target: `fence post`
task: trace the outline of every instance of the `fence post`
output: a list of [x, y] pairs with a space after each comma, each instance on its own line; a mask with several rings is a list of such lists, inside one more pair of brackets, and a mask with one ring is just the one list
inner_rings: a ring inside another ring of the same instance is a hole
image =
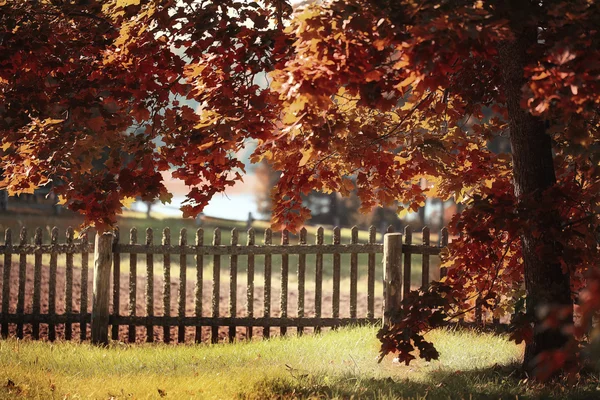
[[113, 253], [112, 255], [113, 234], [110, 232], [105, 232], [101, 234], [97, 233], [95, 241], [93, 295], [91, 321], [91, 338], [92, 344], [108, 345], [109, 306], [110, 290], [110, 276]]
[[391, 315], [396, 311], [400, 309], [400, 305], [402, 298], [402, 271], [401, 267], [402, 253], [402, 233], [388, 233], [384, 235], [383, 261], [384, 263], [384, 314], [383, 321], [384, 325], [389, 324]]

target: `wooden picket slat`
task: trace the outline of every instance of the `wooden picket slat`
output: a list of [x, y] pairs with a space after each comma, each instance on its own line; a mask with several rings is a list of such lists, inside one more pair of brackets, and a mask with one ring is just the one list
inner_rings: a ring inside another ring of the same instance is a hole
[[[136, 308], [137, 306], [137, 254], [132, 253], [129, 258], [130, 262], [129, 287], [129, 309], [128, 309], [130, 317], [135, 317], [137, 314]], [[130, 324], [128, 328], [128, 340], [131, 344], [136, 341], [136, 328], [134, 324]], [[134, 226], [130, 231], [130, 238], [129, 242], [133, 245], [137, 244], [137, 230]]]
[[[322, 310], [322, 286], [323, 264], [323, 254], [317, 254], [315, 264], [315, 318], [321, 318]], [[324, 240], [324, 234], [323, 227], [319, 227], [317, 230], [316, 243], [318, 245], [322, 245]], [[319, 333], [321, 331], [318, 325], [314, 328], [316, 333]]]
[[[375, 261], [376, 257], [374, 253], [368, 253], [368, 271], [367, 294], [367, 318], [374, 318], [375, 283]], [[370, 226], [369, 231], [369, 236], [368, 243], [371, 244], [375, 243], [377, 234], [375, 226]]]
[[[238, 256], [233, 254], [230, 258], [230, 286], [229, 311], [230, 317], [235, 318], [237, 315], [237, 284], [238, 262]], [[236, 228], [232, 228], [230, 242], [232, 246], [238, 246], [238, 232]], [[236, 335], [236, 325], [230, 325], [228, 329], [228, 336], [229, 342], [234, 342]]]
[[[332, 300], [332, 314], [333, 318], [339, 318], [340, 294], [340, 272], [341, 266], [339, 253], [334, 253], [332, 257], [333, 257], [333, 277]], [[333, 230], [333, 245], [339, 245], [341, 241], [340, 238], [340, 228], [336, 226]]]
[[[444, 248], [448, 246], [448, 230], [445, 226], [441, 231], [440, 239], [440, 248]], [[440, 270], [440, 278], [446, 277], [447, 273], [447, 268], [445, 267], [441, 267]]]
[[[120, 315], [120, 277], [121, 273], [120, 262], [120, 253], [113, 251], [113, 294], [112, 298], [113, 310], [113, 315]], [[113, 250], [118, 246], [120, 239], [120, 231], [117, 226], [113, 231]], [[119, 324], [113, 324], [111, 328], [111, 334], [112, 340], [119, 340]]]
[[[255, 258], [251, 253], [247, 257], [247, 297], [246, 301], [247, 305], [247, 314], [248, 318], [254, 318], [254, 289], [255, 291], [254, 282]], [[249, 228], [247, 234], [247, 246], [255, 246], [255, 233], [254, 228]], [[246, 338], [250, 340], [253, 336], [253, 326], [246, 326]]]
[[[305, 314], [305, 291], [306, 269], [306, 255], [301, 253], [298, 257], [298, 309], [297, 313], [299, 318], [304, 318]], [[300, 230], [300, 234], [299, 241], [300, 245], [307, 245], [307, 231], [304, 227]], [[298, 335], [302, 335], [304, 331], [304, 327], [301, 325], [297, 326], [297, 331]]]
[[[357, 294], [358, 272], [358, 257], [357, 253], [352, 253], [350, 261], [350, 318], [356, 318], [357, 314]], [[351, 244], [358, 244], [358, 229], [355, 225], [351, 231]]]
[[[109, 342], [109, 325], [111, 325], [110, 314], [110, 273], [112, 268], [113, 244], [114, 236], [112, 232], [97, 232], [95, 237], [93, 279], [93, 286], [92, 309], [90, 322], [91, 330], [91, 344], [96, 345], [108, 346]], [[118, 324], [119, 316], [113, 316], [112, 324]]]
[[[163, 276], [164, 274], [163, 283], [163, 313], [165, 317], [170, 317], [171, 305], [171, 272], [170, 253], [163, 253]], [[166, 246], [170, 246], [170, 228], [163, 228], [162, 244]], [[163, 341], [166, 343], [170, 343], [170, 325], [163, 325]]]
[[[180, 270], [179, 281], [179, 295], [178, 314], [181, 320], [186, 316], [186, 301], [187, 279], [187, 255], [182, 251], [179, 256], [179, 266]], [[178, 343], [185, 343], [185, 326], [181, 322], [178, 326]], [[182, 248], [187, 245], [187, 230], [183, 227], [180, 231], [180, 236], [179, 243]]]
[[[33, 301], [32, 314], [35, 316], [40, 315], [41, 301], [41, 289], [42, 267], [42, 253], [35, 253], [34, 258], [34, 286]], [[35, 232], [34, 239], [34, 245], [42, 245], [42, 229], [38, 227]], [[38, 322], [34, 322], [32, 328], [32, 334], [34, 339], [39, 339], [39, 332], [40, 326]]]
[[[56, 286], [57, 264], [57, 253], [52, 253], [50, 257], [49, 276], [49, 292], [48, 307], [48, 316], [53, 317], [56, 313]], [[56, 327], [54, 323], [48, 323], [48, 337], [49, 341], [56, 341]], [[56, 245], [58, 241], [58, 228], [54, 226], [51, 232], [51, 245], [57, 246]]]
[[[146, 257], [146, 315], [150, 317], [154, 316], [154, 261], [153, 254], [147, 254]], [[154, 342], [154, 333], [152, 324], [148, 324], [146, 327], [146, 342]], [[153, 232], [151, 228], [146, 228], [146, 246], [151, 246], [153, 243]]]
[[[10, 296], [10, 280], [12, 264], [12, 254], [10, 251], [6, 250], [4, 256], [2, 296], [2, 324], [0, 330], [1, 338], [8, 338], [9, 326], [6, 316], [9, 312]], [[12, 234], [10, 228], [5, 229], [5, 244], [7, 250], [10, 245], [12, 248]]]
[[[19, 258], [19, 275], [18, 292], [17, 307], [16, 311], [17, 315], [22, 317], [24, 314], [25, 293], [26, 275], [26, 268], [27, 262], [25, 254], [21, 254]], [[20, 245], [22, 246], [26, 245], [27, 241], [27, 229], [23, 226], [20, 232]], [[17, 337], [22, 340], [23, 337], [23, 324], [20, 320], [17, 324]]]
[[[65, 269], [65, 314], [70, 315], [73, 313], [73, 252], [66, 253], [65, 262], [66, 262]], [[74, 231], [72, 227], [68, 227], [66, 233], [66, 244], [73, 247], [74, 241]], [[72, 323], [68, 321], [65, 325], [65, 340], [72, 340]]]
[[[423, 289], [426, 290], [429, 288], [430, 278], [430, 259], [428, 254], [422, 254], [422, 280], [421, 284]], [[422, 231], [422, 243], [425, 247], [430, 245], [430, 230], [426, 225]]]
[[[220, 255], [213, 255], [213, 282], [212, 305], [212, 314], [213, 318], [218, 318], [220, 314], [219, 312], [220, 300], [220, 275], [221, 269], [220, 265], [221, 257]], [[215, 228], [213, 235], [213, 246], [220, 245], [221, 237], [221, 233], [219, 228]], [[218, 343], [218, 326], [213, 326], [211, 329], [211, 343]]]
[[[264, 318], [270, 319], [271, 315], [271, 279], [272, 257], [269, 253], [264, 256]], [[267, 228], [264, 233], [264, 245], [272, 245], [272, 230], [269, 228]], [[268, 338], [270, 337], [270, 326], [266, 324], [263, 328], [263, 337]]]
[[88, 284], [89, 262], [89, 255], [88, 251], [89, 239], [87, 232], [84, 232], [81, 236], [81, 241], [84, 251], [82, 252], [81, 271], [81, 275], [80, 280], [81, 284], [80, 305], [80, 340], [85, 341], [87, 338], [87, 325], [88, 321], [86, 318], [88, 311]]
[[[281, 259], [281, 287], [280, 310], [280, 318], [287, 318], [288, 314], [288, 290], [289, 268], [289, 254], [282, 254]], [[281, 243], [284, 247], [285, 246], [289, 245], [289, 233], [286, 229], [282, 232]], [[283, 337], [287, 332], [287, 327], [282, 326], [280, 329], [280, 333]]]
[[[196, 275], [195, 298], [195, 315], [199, 318], [203, 316], [203, 312], [202, 308], [203, 304], [203, 270], [204, 266], [202, 254], [196, 254]], [[196, 232], [196, 248], [199, 249], [203, 246], [204, 242], [204, 232], [202, 228], [198, 228]], [[202, 340], [202, 326], [196, 326], [195, 331], [195, 342], [199, 344]]]
[[[411, 289], [411, 275], [412, 257], [412, 253], [408, 252], [404, 252], [403, 267], [403, 281], [402, 285], [403, 287], [403, 299], [407, 297]], [[404, 230], [404, 245], [412, 245], [412, 229], [408, 224]]]
[[384, 285], [383, 290], [384, 295], [383, 302], [383, 325], [386, 326], [393, 323], [401, 309], [402, 297], [403, 276], [402, 267], [402, 234], [398, 233], [389, 233], [384, 236], [383, 269], [383, 281]]

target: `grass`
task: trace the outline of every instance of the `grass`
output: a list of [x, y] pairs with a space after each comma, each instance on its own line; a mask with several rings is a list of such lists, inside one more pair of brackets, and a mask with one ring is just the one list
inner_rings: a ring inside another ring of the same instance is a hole
[[127, 345], [114, 342], [108, 349], [67, 342], [56, 343], [9, 340], [0, 342], [0, 398], [61, 399], [108, 399], [199, 398], [203, 399], [232, 398], [245, 399], [296, 398], [456, 399], [485, 398], [590, 398], [596, 396], [597, 378], [570, 386], [559, 383], [548, 386], [539, 386], [529, 383], [515, 372], [515, 366], [521, 356], [522, 348], [508, 342], [507, 337], [463, 331], [440, 330], [430, 333], [441, 354], [440, 361], [416, 361], [408, 367], [395, 364], [389, 358], [378, 364], [376, 360], [378, 346], [375, 327], [344, 328], [319, 335], [217, 345]]

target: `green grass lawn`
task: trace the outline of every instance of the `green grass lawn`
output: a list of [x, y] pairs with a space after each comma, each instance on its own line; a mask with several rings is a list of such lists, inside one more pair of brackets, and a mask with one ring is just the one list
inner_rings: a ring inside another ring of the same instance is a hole
[[509, 342], [506, 337], [462, 331], [456, 332], [445, 330], [432, 332], [429, 336], [436, 343], [441, 354], [440, 360], [431, 362], [418, 361], [408, 366], [394, 364], [390, 358], [378, 364], [376, 360], [378, 348], [375, 326], [343, 329], [322, 334], [222, 345], [126, 345], [114, 342], [109, 348], [98, 348], [90, 345], [65, 342], [57, 343], [9, 340], [0, 342], [0, 398], [69, 399], [139, 399], [168, 398], [177, 399], [198, 398], [202, 399], [337, 398], [416, 399], [526, 398], [575, 398], [588, 399], [597, 396], [598, 379], [590, 379], [570, 386], [560, 382], [545, 386], [530, 383], [514, 370], [522, 354], [522, 348]]

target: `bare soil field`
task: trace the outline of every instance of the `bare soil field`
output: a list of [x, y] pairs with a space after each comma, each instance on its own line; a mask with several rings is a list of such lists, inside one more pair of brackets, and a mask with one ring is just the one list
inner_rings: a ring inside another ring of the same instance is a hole
[[[66, 308], [65, 295], [65, 268], [58, 267], [56, 279], [56, 314], [63, 314]], [[163, 298], [164, 278], [154, 275], [154, 316], [164, 315], [164, 302]], [[129, 274], [120, 274], [120, 299], [119, 314], [129, 316]], [[32, 314], [34, 266], [27, 263], [25, 291], [25, 314]], [[16, 313], [18, 294], [18, 263], [13, 263], [11, 268], [9, 313]], [[137, 276], [136, 315], [146, 316], [146, 278]], [[49, 297], [49, 267], [43, 264], [41, 287], [41, 313], [45, 315], [48, 311]], [[246, 283], [238, 282], [236, 294], [237, 300], [237, 317], [244, 317], [248, 316], [246, 303], [247, 289]], [[81, 269], [73, 268], [73, 312], [78, 314], [81, 295]], [[204, 280], [203, 285], [203, 316], [212, 316], [212, 299], [213, 285], [211, 280]], [[264, 289], [257, 280], [254, 294], [254, 317], [264, 317]], [[195, 281], [188, 280], [186, 284], [186, 316], [195, 316]], [[307, 282], [305, 297], [305, 317], [314, 317], [315, 294], [313, 283]], [[222, 283], [220, 287], [219, 316], [229, 316], [229, 283]], [[323, 290], [322, 317], [332, 317], [332, 301], [331, 288], [324, 281]], [[173, 276], [171, 286], [170, 315], [178, 316], [179, 280]], [[279, 283], [274, 280], [271, 295], [271, 316], [280, 316], [280, 297]], [[297, 316], [298, 298], [298, 290], [290, 285], [288, 297], [288, 316], [293, 317]], [[367, 313], [367, 293], [358, 293], [357, 304], [357, 317], [365, 317]], [[349, 317], [350, 296], [342, 290], [340, 301], [340, 317]], [[146, 327], [136, 327], [136, 342], [146, 342]], [[92, 267], [88, 273], [88, 312], [91, 312]], [[155, 326], [154, 331], [154, 341], [163, 341], [163, 326]], [[186, 343], [194, 342], [195, 327], [186, 327]], [[128, 326], [120, 326], [119, 331], [119, 340], [128, 341]], [[375, 317], [381, 316], [382, 297], [375, 297]], [[229, 327], [219, 327], [219, 341], [227, 341]], [[235, 337], [239, 340], [246, 339], [246, 327], [237, 327]], [[202, 327], [202, 341], [210, 341], [211, 327]], [[79, 340], [80, 327], [78, 323], [73, 323], [73, 340]], [[47, 324], [40, 324], [40, 337], [46, 340], [48, 333]], [[263, 334], [263, 327], [253, 327], [253, 338], [261, 338]], [[58, 339], [64, 339], [64, 324], [58, 324], [56, 330]], [[24, 337], [31, 337], [32, 329], [31, 324], [24, 324]], [[177, 334], [177, 327], [171, 327], [171, 340], [176, 342]], [[279, 327], [270, 329], [271, 336], [279, 335]], [[10, 335], [16, 335], [16, 325], [10, 324]], [[296, 328], [288, 328], [288, 334], [296, 334]], [[313, 328], [305, 328], [305, 332], [310, 332]]]

